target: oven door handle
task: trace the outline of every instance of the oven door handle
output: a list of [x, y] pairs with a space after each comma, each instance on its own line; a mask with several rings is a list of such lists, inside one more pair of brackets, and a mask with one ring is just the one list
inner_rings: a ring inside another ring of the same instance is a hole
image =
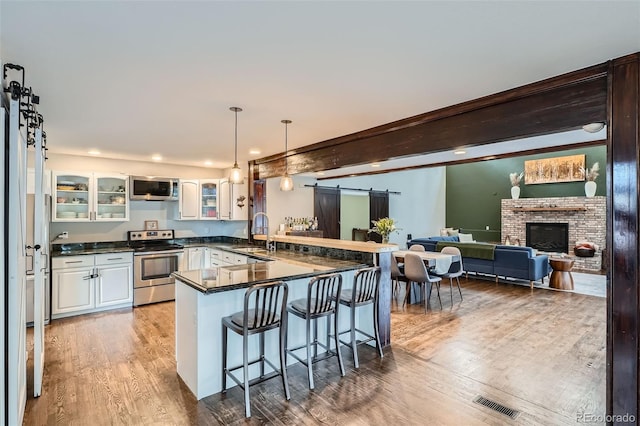
[[181, 249], [177, 249], [179, 250], [163, 250], [159, 251], [143, 252], [134, 252], [134, 256], [155, 256], [153, 255], [163, 256], [169, 254], [183, 254], [185, 250]]

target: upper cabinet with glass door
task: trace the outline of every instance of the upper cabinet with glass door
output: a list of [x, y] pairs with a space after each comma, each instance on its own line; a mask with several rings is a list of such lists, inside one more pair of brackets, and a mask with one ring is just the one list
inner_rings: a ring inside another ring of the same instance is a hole
[[205, 220], [219, 219], [218, 210], [218, 180], [199, 180], [200, 194], [200, 198], [199, 202], [200, 208], [200, 219]]
[[52, 221], [82, 222], [87, 221], [129, 221], [128, 178], [124, 175], [105, 175], [99, 174], [52, 171], [52, 179], [54, 186], [54, 194], [52, 202], [53, 208]]
[[96, 174], [94, 177], [97, 191], [95, 211], [95, 220], [102, 221], [127, 221], [129, 217], [128, 177], [123, 175], [100, 175]]

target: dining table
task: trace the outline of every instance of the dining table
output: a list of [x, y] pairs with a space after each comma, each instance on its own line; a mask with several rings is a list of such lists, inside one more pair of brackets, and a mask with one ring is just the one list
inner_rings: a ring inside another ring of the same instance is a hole
[[460, 256], [456, 255], [444, 254], [439, 252], [404, 250], [398, 250], [393, 252], [394, 257], [400, 262], [404, 262], [404, 258], [408, 253], [417, 255], [421, 258], [431, 273], [433, 273], [437, 275], [447, 273], [452, 263], [460, 260]]

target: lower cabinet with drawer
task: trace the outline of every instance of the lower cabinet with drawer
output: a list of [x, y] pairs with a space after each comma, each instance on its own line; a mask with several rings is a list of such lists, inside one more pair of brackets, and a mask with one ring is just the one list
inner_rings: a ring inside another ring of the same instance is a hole
[[133, 298], [133, 254], [129, 252], [57, 257], [52, 259], [52, 319], [110, 309], [132, 306]]

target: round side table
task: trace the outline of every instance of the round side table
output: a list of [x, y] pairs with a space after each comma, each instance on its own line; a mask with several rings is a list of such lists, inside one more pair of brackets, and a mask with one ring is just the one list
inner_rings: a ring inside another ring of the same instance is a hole
[[550, 279], [549, 287], [564, 290], [574, 290], [574, 282], [571, 274], [571, 270], [574, 264], [574, 260], [567, 258], [550, 258], [549, 262], [553, 270]]

